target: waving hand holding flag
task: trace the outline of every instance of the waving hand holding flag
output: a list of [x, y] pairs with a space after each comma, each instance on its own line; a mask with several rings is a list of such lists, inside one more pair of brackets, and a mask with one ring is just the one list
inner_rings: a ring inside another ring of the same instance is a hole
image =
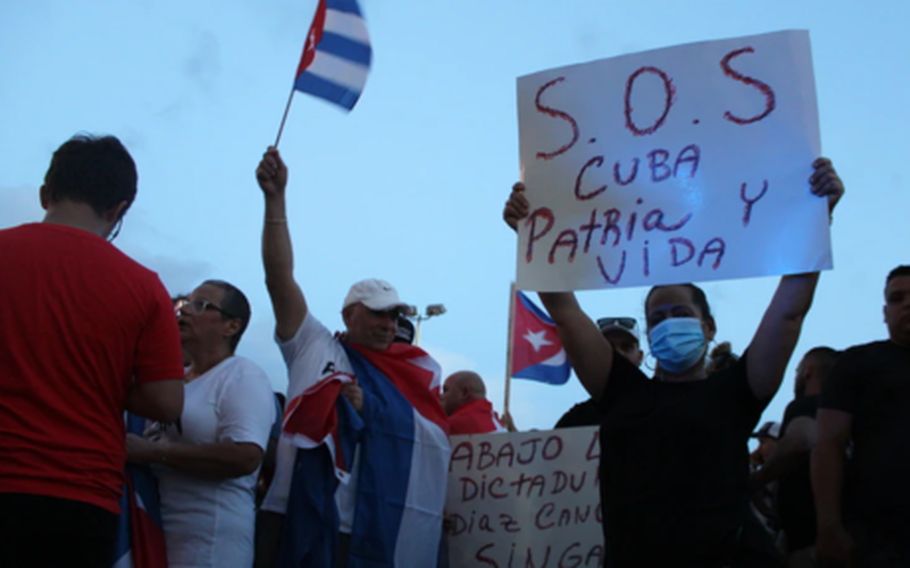
[[520, 291], [515, 291], [514, 306], [512, 337], [512, 348], [511, 373], [513, 377], [529, 379], [555, 385], [565, 384], [568, 380], [570, 372], [570, 366], [558, 336], [556, 326], [547, 314]]

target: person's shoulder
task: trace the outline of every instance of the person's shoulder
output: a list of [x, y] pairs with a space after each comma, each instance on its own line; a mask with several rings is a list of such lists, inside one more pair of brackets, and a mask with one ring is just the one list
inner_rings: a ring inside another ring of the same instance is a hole
[[840, 357], [862, 355], [879, 351], [890, 348], [891, 342], [886, 340], [878, 340], [852, 346], [844, 350]]
[[243, 356], [235, 355], [227, 359], [224, 372], [234, 376], [250, 380], [260, 380], [268, 382], [268, 377], [262, 367], [253, 361]]
[[891, 350], [891, 342], [886, 340], [880, 340], [856, 345], [846, 348], [837, 358], [835, 364], [835, 368], [840, 367], [860, 365], [878, 360], [883, 355]]

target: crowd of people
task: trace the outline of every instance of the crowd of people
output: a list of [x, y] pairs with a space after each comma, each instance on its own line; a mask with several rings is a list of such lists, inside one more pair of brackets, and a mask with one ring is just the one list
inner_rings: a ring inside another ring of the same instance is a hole
[[[167, 565], [174, 567], [371, 567], [430, 568], [446, 565], [445, 493], [452, 435], [501, 432], [515, 427], [492, 409], [482, 376], [466, 369], [443, 378], [438, 363], [416, 345], [404, 303], [391, 283], [371, 278], [354, 283], [340, 305], [345, 329], [337, 334], [316, 319], [296, 278], [286, 202], [287, 168], [276, 149], [268, 148], [255, 173], [265, 201], [261, 258], [276, 324], [275, 339], [288, 368], [288, 391], [277, 394], [257, 363], [234, 354], [253, 313], [245, 293], [223, 280], [206, 280], [186, 296], [171, 297], [156, 276], [110, 244], [136, 195], [137, 168], [116, 137], [76, 136], [55, 151], [40, 191], [45, 220], [0, 231], [5, 276], [0, 281], [0, 453], [0, 566], [115, 566], [118, 527], [124, 522], [125, 471], [143, 470], [157, 483], [156, 502], [141, 505], [159, 511]], [[795, 396], [781, 420], [757, 427], [764, 410], [779, 389], [812, 303], [819, 273], [784, 275], [749, 345], [737, 357], [726, 342], [708, 350], [719, 333], [706, 294], [695, 284], [655, 286], [645, 300], [644, 334], [656, 367], [645, 371], [642, 332], [635, 317], [589, 318], [571, 292], [540, 293], [578, 379], [591, 396], [561, 417], [556, 428], [600, 425], [600, 496], [608, 567], [910, 566], [910, 496], [903, 483], [910, 464], [898, 451], [910, 411], [910, 266], [898, 266], [886, 278], [884, 315], [890, 337], [841, 352], [822, 346], [806, 351], [797, 367]], [[830, 161], [818, 159], [808, 186], [833, 211], [845, 190]], [[532, 209], [521, 184], [515, 185], [502, 215], [515, 230]]]

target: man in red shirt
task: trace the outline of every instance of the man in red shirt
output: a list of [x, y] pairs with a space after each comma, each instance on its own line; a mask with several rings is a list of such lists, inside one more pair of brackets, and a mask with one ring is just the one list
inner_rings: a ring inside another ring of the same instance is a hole
[[155, 274], [137, 263], [109, 244], [136, 195], [137, 175], [132, 157], [115, 137], [76, 136], [55, 151], [39, 196], [46, 215], [43, 221], [0, 231], [0, 474], [0, 566], [110, 566], [125, 463], [124, 410], [165, 423], [179, 418], [183, 403], [183, 371], [178, 329], [168, 294]]
[[444, 410], [449, 417], [450, 435], [469, 434], [476, 434], [507, 431], [489, 402], [486, 398], [486, 390], [484, 382], [478, 374], [470, 371], [460, 371], [451, 375], [445, 380], [440, 400]]

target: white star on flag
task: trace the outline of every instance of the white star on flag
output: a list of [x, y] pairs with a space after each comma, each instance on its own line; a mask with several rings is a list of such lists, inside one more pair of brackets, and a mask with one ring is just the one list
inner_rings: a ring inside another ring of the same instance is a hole
[[547, 345], [551, 345], [554, 343], [546, 339], [546, 329], [535, 333], [528, 329], [528, 333], [522, 337], [531, 344], [535, 352], [539, 352], [542, 346]]

